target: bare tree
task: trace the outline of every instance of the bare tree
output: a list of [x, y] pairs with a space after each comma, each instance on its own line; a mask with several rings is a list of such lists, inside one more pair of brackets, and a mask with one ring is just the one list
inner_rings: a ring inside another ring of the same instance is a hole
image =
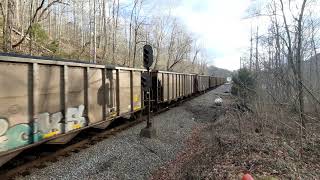
[[[31, 20], [30, 18], [30, 23], [25, 34], [23, 36], [17, 43], [12, 46], [14, 48], [18, 46], [22, 43], [23, 43], [27, 36], [31, 34], [30, 33], [32, 29], [33, 24], [36, 22], [38, 22], [38, 19], [41, 19], [45, 12], [49, 10], [50, 7], [57, 3], [66, 4], [61, 1], [63, 0], [57, 0], [53, 1], [50, 3], [45, 7], [44, 8], [45, 0], [42, 0], [40, 4], [36, 9], [34, 13], [31, 14], [33, 14]], [[32, 7], [33, 1], [31, 1], [31, 7]], [[33, 10], [32, 9], [32, 8], [29, 9]]]
[[[283, 20], [286, 33], [286, 37], [288, 41], [287, 43], [286, 41], [286, 45], [288, 52], [288, 60], [292, 70], [297, 83], [298, 89], [299, 109], [302, 127], [305, 128], [305, 124], [304, 105], [304, 98], [302, 80], [302, 66], [301, 64], [303, 60], [302, 53], [303, 28], [302, 25], [304, 16], [304, 12], [307, 0], [303, 0], [298, 17], [296, 20], [297, 26], [295, 34], [295, 39], [297, 39], [296, 46], [295, 50], [292, 47], [293, 45], [291, 33], [289, 26], [287, 22], [287, 17], [284, 10], [284, 5], [283, 0], [280, 0]], [[294, 58], [296, 61], [296, 63], [294, 63]]]
[[[200, 54], [206, 49], [200, 49], [198, 44], [182, 23], [170, 16], [170, 13], [146, 14], [153, 8], [157, 6], [156, 4], [151, 4], [142, 0], [132, 0], [132, 2], [123, 2], [119, 0], [1, 0], [0, 7], [3, 23], [3, 51], [8, 52], [18, 48], [20, 52], [38, 55], [46, 55], [80, 59], [83, 58], [98, 63], [104, 63], [121, 64], [131, 67], [140, 67], [142, 64], [142, 55], [141, 51], [143, 44], [148, 43], [152, 44], [155, 50], [155, 68], [166, 70], [196, 71], [200, 69], [201, 64]], [[188, 67], [183, 70], [183, 66]]]

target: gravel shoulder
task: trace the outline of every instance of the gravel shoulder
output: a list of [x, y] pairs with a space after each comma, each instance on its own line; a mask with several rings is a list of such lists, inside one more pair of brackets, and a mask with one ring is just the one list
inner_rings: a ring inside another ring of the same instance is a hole
[[190, 137], [195, 137], [200, 130], [204, 127], [202, 122], [215, 121], [219, 114], [211, 112], [220, 112], [219, 107], [214, 106], [214, 99], [219, 96], [223, 96], [224, 92], [229, 89], [227, 84], [204, 94], [156, 116], [153, 119], [154, 125], [157, 130], [157, 139], [148, 139], [139, 137], [140, 130], [145, 127], [144, 123], [138, 125], [122, 132], [113, 137], [107, 139], [68, 157], [61, 159], [57, 162], [53, 163], [48, 162], [47, 167], [33, 170], [30, 175], [23, 177], [19, 177], [16, 179], [147, 179], [151, 178], [161, 170], [161, 167], [167, 167], [167, 163], [174, 162], [177, 157], [183, 156], [183, 152], [194, 142], [190, 141]]

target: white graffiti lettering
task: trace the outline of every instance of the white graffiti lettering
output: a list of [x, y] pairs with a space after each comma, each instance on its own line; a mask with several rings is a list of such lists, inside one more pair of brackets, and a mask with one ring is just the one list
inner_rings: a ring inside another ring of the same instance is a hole
[[0, 118], [0, 136], [4, 135], [8, 129], [9, 127], [9, 122], [8, 124], [7, 120], [3, 119]]
[[67, 111], [65, 120], [65, 132], [68, 132], [72, 130], [81, 128], [82, 127], [86, 126], [86, 121], [84, 117], [83, 118], [84, 107], [85, 109], [84, 105], [81, 105], [77, 108], [68, 108]]
[[44, 139], [52, 137], [59, 134], [66, 133], [73, 130], [81, 128], [87, 125], [86, 119], [83, 116], [85, 106], [81, 105], [76, 108], [68, 108], [66, 113], [64, 123], [63, 120], [63, 113], [59, 112], [52, 114], [50, 114], [47, 112], [39, 114], [33, 123], [29, 123], [15, 124], [12, 127], [7, 119], [8, 118], [0, 118], [0, 152], [6, 151], [12, 149], [43, 140]]
[[35, 132], [40, 132], [38, 133], [42, 134], [43, 138], [47, 138], [51, 137], [55, 135], [61, 134], [63, 131], [63, 125], [61, 122], [62, 118], [63, 120], [63, 114], [60, 112], [58, 112], [51, 115], [49, 113], [45, 113], [39, 114], [37, 119], [34, 121], [36, 122], [35, 125], [34, 130], [35, 128]]

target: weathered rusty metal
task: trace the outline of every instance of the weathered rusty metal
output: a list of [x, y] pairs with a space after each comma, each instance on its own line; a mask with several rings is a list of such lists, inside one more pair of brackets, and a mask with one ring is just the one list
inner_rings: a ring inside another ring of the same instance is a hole
[[[126, 115], [140, 110], [142, 105], [141, 86], [140, 77], [143, 70], [139, 69], [116, 67], [108, 67], [100, 65], [62, 61], [58, 61], [43, 59], [36, 57], [23, 57], [7, 56], [0, 54], [0, 119], [8, 125], [0, 135], [0, 159], [5, 159], [13, 157], [14, 151], [20, 151], [33, 145], [43, 143], [66, 143], [78, 133], [78, 130], [92, 126], [106, 127], [114, 119], [122, 115]], [[105, 77], [105, 74], [111, 74], [112, 77]], [[109, 83], [107, 88], [105, 82]]]
[[[0, 134], [0, 160], [6, 161], [22, 150], [35, 146], [42, 143], [65, 143], [72, 139], [77, 133], [86, 128], [90, 127], [105, 128], [116, 118], [120, 116], [126, 116], [139, 111], [145, 107], [143, 101], [144, 93], [141, 88], [141, 73], [147, 70], [133, 68], [108, 66], [67, 61], [59, 61], [37, 57], [9, 56], [0, 53], [0, 123], [2, 124]], [[220, 85], [225, 82], [223, 78], [217, 78], [206, 76], [200, 76], [193, 74], [158, 71], [156, 76], [157, 78], [156, 98], [158, 103], [171, 102], [193, 94], [199, 91], [204, 91], [214, 86]]]

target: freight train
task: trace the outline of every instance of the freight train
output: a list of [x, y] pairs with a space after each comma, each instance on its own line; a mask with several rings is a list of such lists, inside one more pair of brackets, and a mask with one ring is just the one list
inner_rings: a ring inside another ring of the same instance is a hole
[[[8, 161], [26, 149], [45, 143], [50, 144], [66, 144], [81, 131], [90, 127], [104, 129], [113, 121], [120, 117], [127, 117], [140, 112], [145, 108], [144, 101], [144, 89], [141, 82], [141, 76], [146, 70], [142, 69], [102, 65], [87, 63], [52, 59], [40, 57], [0, 54], [0, 167]], [[152, 78], [151, 99], [154, 110], [161, 104], [170, 103], [223, 84], [226, 79], [216, 77], [193, 74], [180, 73], [164, 71], [151, 71]]]

